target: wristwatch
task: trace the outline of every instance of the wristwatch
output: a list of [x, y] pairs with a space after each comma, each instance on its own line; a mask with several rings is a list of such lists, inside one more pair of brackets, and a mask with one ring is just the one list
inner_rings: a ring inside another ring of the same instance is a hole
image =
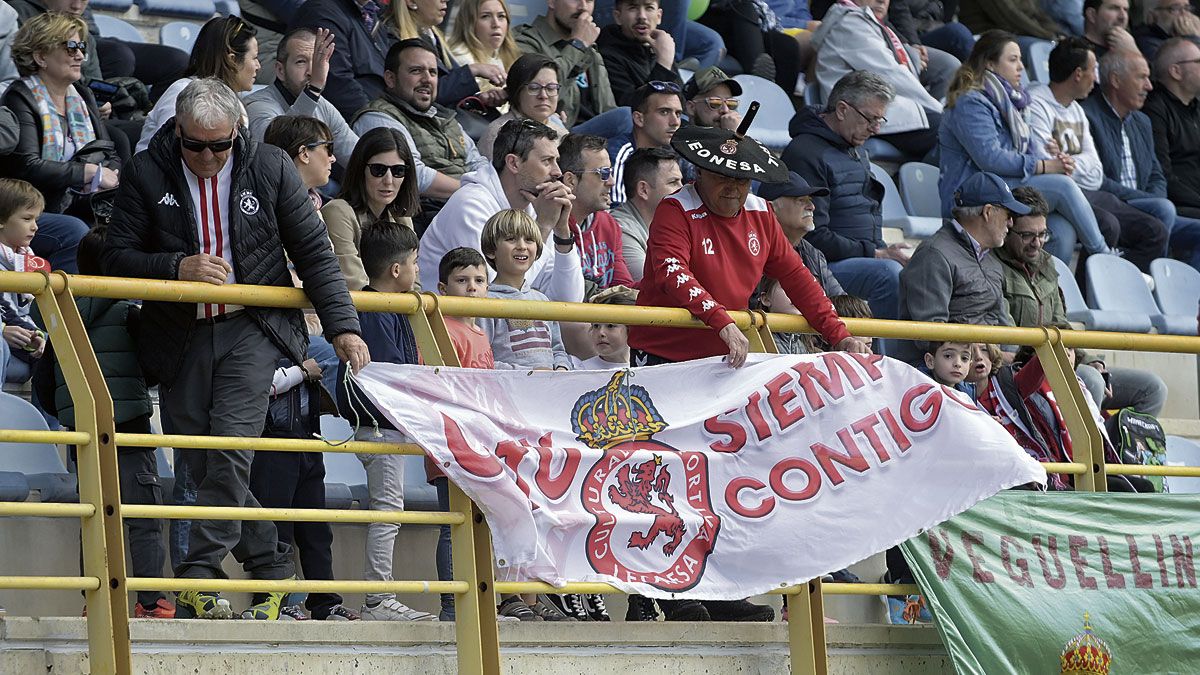
[[568, 238], [559, 237], [556, 232], [552, 232], [552, 237], [553, 241], [556, 245], [563, 246], [573, 246], [575, 242], [574, 242], [573, 238], [567, 237]]
[[581, 51], [587, 51], [588, 49], [587, 45], [581, 40], [577, 38], [574, 38], [570, 40], [569, 39], [568, 44], [576, 48]]
[[315, 98], [320, 98], [323, 92], [323, 88], [310, 84], [305, 87], [305, 91], [311, 95]]

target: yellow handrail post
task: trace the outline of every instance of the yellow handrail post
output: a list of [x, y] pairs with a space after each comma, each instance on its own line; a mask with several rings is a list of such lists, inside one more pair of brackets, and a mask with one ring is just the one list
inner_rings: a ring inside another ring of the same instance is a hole
[[1084, 393], [1075, 374], [1073, 361], [1069, 358], [1062, 341], [1062, 334], [1058, 328], [1046, 329], [1048, 339], [1035, 348], [1046, 377], [1052, 389], [1072, 441], [1072, 461], [1085, 464], [1089, 471], [1075, 477], [1075, 489], [1085, 491], [1106, 491], [1106, 474], [1104, 468], [1104, 448], [1102, 435], [1091, 414], [1084, 398]]
[[440, 296], [427, 292], [422, 295], [425, 299], [426, 312], [433, 337], [439, 347], [443, 365], [459, 367], [461, 364], [451, 338], [443, 316], [441, 312], [439, 300]]
[[424, 296], [416, 291], [410, 291], [411, 295], [416, 298], [417, 304], [416, 311], [408, 317], [410, 321], [421, 358], [426, 365], [445, 365], [445, 361], [435, 332], [431, 325], [430, 319], [424, 310]]
[[62, 290], [55, 294], [49, 286], [36, 297], [74, 404], [77, 429], [91, 435], [88, 444], [77, 446], [79, 501], [95, 507], [95, 516], [81, 518], [84, 574], [101, 580], [98, 589], [86, 591], [89, 661], [93, 673], [128, 675], [132, 673], [124, 549], [115, 435], [113, 403], [65, 274], [58, 272], [63, 282]]

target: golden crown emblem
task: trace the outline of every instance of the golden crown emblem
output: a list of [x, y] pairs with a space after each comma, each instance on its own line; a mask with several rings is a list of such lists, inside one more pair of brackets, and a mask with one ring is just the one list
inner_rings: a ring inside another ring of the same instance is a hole
[[1065, 646], [1061, 656], [1061, 675], [1109, 675], [1112, 657], [1108, 645], [1094, 634], [1090, 621], [1090, 615], [1085, 612], [1084, 617], [1084, 631], [1071, 639]]
[[653, 434], [666, 428], [667, 424], [658, 412], [644, 387], [625, 383], [629, 371], [616, 371], [606, 386], [584, 394], [577, 401], [572, 411], [572, 426], [579, 440], [591, 448], [606, 449], [630, 440], [649, 440]]

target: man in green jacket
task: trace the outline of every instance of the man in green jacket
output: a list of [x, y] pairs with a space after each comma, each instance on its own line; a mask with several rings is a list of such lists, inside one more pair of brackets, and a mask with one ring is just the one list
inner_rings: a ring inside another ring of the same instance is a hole
[[513, 29], [516, 41], [523, 52], [544, 54], [558, 62], [560, 89], [560, 115], [572, 132], [597, 135], [610, 139], [610, 152], [617, 137], [622, 137], [615, 147], [628, 140], [632, 130], [632, 120], [628, 107], [617, 108], [603, 58], [594, 45], [600, 31], [592, 18], [593, 0], [547, 0], [547, 14], [539, 16], [530, 24], [518, 26]]
[[1035, 188], [1020, 187], [1013, 189], [1013, 196], [1032, 210], [1027, 216], [1015, 218], [1002, 247], [994, 250], [1004, 273], [1004, 292], [1014, 326], [1035, 327], [1046, 325], [1065, 325], [1067, 321], [1063, 299], [1058, 284], [1058, 273], [1044, 245], [1049, 238], [1046, 220], [1049, 209], [1047, 202]]

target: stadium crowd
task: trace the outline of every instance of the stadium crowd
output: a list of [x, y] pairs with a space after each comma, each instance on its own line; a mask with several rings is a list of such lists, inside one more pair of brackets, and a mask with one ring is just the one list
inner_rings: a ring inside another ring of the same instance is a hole
[[[625, 368], [720, 355], [741, 366], [749, 346], [726, 312], [751, 307], [806, 316], [819, 335], [776, 335], [780, 352], [868, 351], [871, 342], [850, 335], [838, 316], [1069, 328], [1053, 256], [1082, 272], [1088, 255], [1120, 255], [1146, 273], [1154, 260], [1172, 255], [1200, 269], [1200, 21], [1186, 0], [1147, 0], [1144, 23], [1131, 28], [1129, 0], [824, 0], [714, 0], [697, 22], [679, 0], [547, 0], [544, 13], [518, 26], [501, 0], [260, 0], [203, 25], [190, 53], [101, 36], [85, 0], [6, 0], [0, 14], [0, 266], [8, 271], [47, 269], [125, 277], [302, 287], [315, 311], [82, 299], [79, 304], [114, 397], [118, 431], [149, 432], [155, 386], [166, 433], [312, 438], [323, 411], [379, 424], [358, 429], [359, 440], [403, 441], [346, 374], [374, 361], [419, 364], [414, 331], [404, 315], [356, 312], [347, 291], [427, 291], [457, 296], [687, 307], [710, 331], [455, 317], [448, 322], [456, 353], [465, 367], [557, 370]], [[873, 346], [973, 398], [1041, 461], [1071, 461], [1071, 439], [1035, 355], [1005, 345], [887, 341]], [[230, 552], [252, 578], [269, 579], [305, 578], [332, 579], [332, 531], [326, 523], [171, 522], [170, 562], [179, 577], [218, 578]], [[177, 450], [173, 504], [323, 508], [325, 470], [319, 453]], [[139, 593], [135, 614], [146, 617], [421, 621], [454, 619], [453, 596], [444, 596], [438, 616], [407, 607], [390, 594], [370, 594], [357, 610], [332, 593], [308, 594], [302, 606], [283, 593], [259, 593], [243, 613], [213, 592]], [[41, 319], [25, 294], [1, 297], [0, 367], [8, 384], [33, 383], [33, 401], [53, 425], [73, 426], [72, 408]], [[872, 175], [871, 138], [885, 140], [906, 159], [937, 164], [944, 224], [915, 247], [883, 240], [883, 185]], [[1152, 419], [1164, 406], [1167, 386], [1157, 376], [1077, 352], [1077, 374], [1095, 415], [1123, 408]], [[730, 72], [764, 76], [797, 101], [787, 147], [769, 150], [746, 134], [750, 102]], [[773, 610], [747, 602], [654, 601], [633, 597], [628, 620], [771, 620]], [[502, 597], [499, 616], [507, 621], [609, 620], [602, 596]], [[363, 454], [370, 509], [404, 509], [402, 457]], [[128, 503], [162, 503], [152, 450], [120, 450], [121, 492]], [[137, 576], [158, 577], [166, 558], [158, 521], [129, 522]], [[397, 524], [368, 526], [365, 579], [390, 581]], [[1034, 39], [1055, 40], [1046, 82], [1029, 83], [1024, 50]], [[449, 528], [444, 525], [435, 555], [439, 578], [451, 579]], [[427, 462], [427, 478], [448, 508], [448, 479]], [[895, 621], [921, 620], [906, 598], [889, 601]], [[908, 580], [902, 561], [889, 554], [889, 581]], [[1121, 478], [1108, 489], [1146, 491], [1150, 483]], [[806, 81], [815, 83], [823, 104], [797, 99]], [[1071, 489], [1070, 476], [1055, 476], [1049, 489]], [[1116, 459], [1124, 444], [1116, 433], [1106, 449]]]

